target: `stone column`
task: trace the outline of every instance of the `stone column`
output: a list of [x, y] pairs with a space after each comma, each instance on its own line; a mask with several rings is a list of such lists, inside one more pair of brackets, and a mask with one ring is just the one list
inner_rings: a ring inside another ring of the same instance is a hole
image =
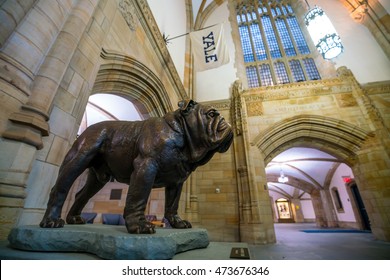
[[[48, 12], [48, 16], [56, 17], [57, 13], [64, 17], [65, 24], [61, 24], [62, 28], [58, 35], [49, 37], [39, 33], [42, 39], [55, 38], [48, 50], [38, 66], [32, 62], [30, 71], [37, 67], [32, 82], [28, 87], [27, 100], [22, 102], [21, 108], [10, 115], [7, 128], [2, 134], [3, 139], [0, 143], [0, 208], [1, 212], [0, 223], [0, 238], [5, 239], [11, 227], [17, 223], [25, 203], [26, 193], [25, 189], [34, 162], [36, 158], [36, 151], [44, 147], [42, 136], [49, 136], [49, 126], [48, 122], [55, 96], [73, 55], [93, 13], [97, 4], [89, 1], [76, 1], [75, 6], [71, 8], [69, 15], [55, 2], [47, 1], [38, 1], [39, 7], [37, 8]], [[30, 62], [29, 53], [23, 52], [18, 52], [18, 58]], [[34, 26], [28, 21], [22, 21], [26, 30]], [[17, 44], [12, 42], [2, 51], [12, 52], [11, 46]], [[42, 17], [38, 12], [26, 14], [30, 17]], [[17, 40], [17, 36], [11, 36], [9, 41]], [[39, 199], [45, 199], [46, 194], [41, 194]], [[51, 174], [57, 170], [55, 170], [45, 170]], [[33, 23], [39, 19], [30, 18]], [[20, 66], [23, 72], [26, 66]], [[34, 193], [40, 194], [39, 190], [35, 190]], [[15, 61], [15, 67], [20, 67]], [[9, 80], [11, 86], [13, 81]], [[29, 30], [33, 34], [34, 30]], [[39, 179], [40, 174], [36, 174]]]
[[0, 22], [0, 47], [2, 47], [6, 41], [27, 13], [37, 0], [27, 0], [21, 1], [7, 0], [0, 4], [0, 16], [2, 19]]
[[316, 223], [317, 227], [324, 228], [322, 227], [327, 227], [327, 223], [326, 218], [322, 204], [321, 196], [320, 195], [320, 191], [316, 189], [312, 191], [311, 196], [313, 207], [315, 214]]
[[293, 214], [295, 219], [296, 224], [297, 223], [303, 223], [304, 221], [304, 217], [303, 215], [301, 203], [299, 198], [295, 198], [291, 200]]
[[327, 228], [328, 227], [338, 227], [337, 217], [335, 213], [334, 208], [332, 201], [331, 195], [329, 190], [321, 190], [320, 193], [322, 204], [322, 205], [326, 219]]
[[91, 17], [96, 7], [88, 1], [79, 1], [73, 9], [66, 22], [39, 69], [32, 86], [31, 93], [27, 103], [20, 108], [20, 111], [12, 114], [9, 119], [13, 124], [3, 133], [3, 137], [25, 143], [34, 146], [38, 149], [43, 149], [42, 136], [49, 136], [49, 127], [48, 122], [53, 100], [56, 94], [65, 72]]
[[249, 144], [246, 139], [247, 133], [245, 106], [240, 95], [241, 93], [241, 83], [236, 81], [233, 86], [232, 118], [234, 131], [235, 135], [233, 143], [234, 147], [236, 166], [237, 166], [239, 206], [240, 228], [240, 241], [257, 244], [263, 244], [272, 243], [276, 241], [273, 223], [273, 218], [271, 205], [268, 191], [266, 187], [266, 179], [264, 163], [264, 159], [261, 158], [260, 153], [257, 149]]
[[321, 190], [315, 189], [311, 194], [313, 205], [314, 210], [316, 217], [316, 223], [318, 227], [326, 228], [329, 227], [337, 227], [338, 225], [336, 215], [334, 212], [329, 190], [325, 191], [326, 190]]
[[389, 172], [390, 168], [390, 163], [389, 150], [384, 147], [377, 139], [372, 139], [366, 143], [363, 149], [359, 152], [357, 164], [352, 168], [359, 191], [364, 203], [370, 222], [371, 229], [376, 238], [386, 241], [390, 241], [390, 223], [389, 219], [390, 207], [390, 193], [389, 188], [390, 176]]
[[371, 131], [368, 137], [360, 148], [356, 153], [356, 158], [353, 159], [352, 168], [358, 188], [364, 203], [371, 225], [371, 229], [376, 238], [386, 241], [390, 241], [390, 222], [388, 214], [390, 211], [390, 192], [388, 191], [390, 179], [390, 128], [387, 124], [387, 120], [375, 106], [371, 99], [356, 80], [351, 71], [345, 67], [340, 67], [337, 74], [345, 80], [349, 80], [352, 86], [352, 93], [356, 100]]

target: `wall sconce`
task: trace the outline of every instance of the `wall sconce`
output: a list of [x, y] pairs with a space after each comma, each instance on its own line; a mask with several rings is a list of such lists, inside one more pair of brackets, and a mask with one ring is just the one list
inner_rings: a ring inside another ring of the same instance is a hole
[[220, 188], [218, 186], [215, 190], [215, 193], [218, 194], [221, 192]]
[[305, 23], [316, 48], [320, 52], [324, 59], [331, 59], [337, 57], [344, 49], [340, 38], [335, 29], [333, 25], [329, 19], [321, 8], [316, 6], [311, 10], [307, 0], [305, 0], [309, 8], [309, 10], [305, 16]]

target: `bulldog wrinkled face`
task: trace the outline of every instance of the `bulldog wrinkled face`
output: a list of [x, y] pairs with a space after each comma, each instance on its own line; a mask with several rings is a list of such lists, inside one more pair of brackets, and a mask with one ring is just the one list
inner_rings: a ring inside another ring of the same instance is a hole
[[205, 149], [209, 151], [220, 152], [222, 153], [228, 150], [233, 140], [233, 134], [231, 126], [218, 111], [214, 107], [201, 104], [191, 100], [178, 102], [183, 117], [187, 120], [186, 121], [192, 143], [196, 143], [196, 149]]
[[225, 152], [229, 148], [233, 138], [233, 134], [231, 126], [217, 110], [213, 107], [209, 107], [202, 110], [206, 117], [207, 121], [207, 134], [211, 143], [210, 143], [213, 148], [218, 148], [218, 152]]

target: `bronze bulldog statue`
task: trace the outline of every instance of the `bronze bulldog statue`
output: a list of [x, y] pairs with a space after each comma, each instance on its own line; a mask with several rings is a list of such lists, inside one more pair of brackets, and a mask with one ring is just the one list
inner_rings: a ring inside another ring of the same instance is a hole
[[84, 186], [76, 195], [75, 201], [66, 218], [67, 224], [85, 224], [84, 219], [80, 216], [82, 210], [92, 196], [96, 194], [111, 178], [115, 178], [118, 182], [128, 183], [129, 187], [123, 216], [129, 233], [155, 233], [154, 225], [147, 221], [144, 214], [148, 199], [152, 188], [165, 187], [165, 211], [164, 216], [169, 222], [173, 228], [191, 228], [190, 222], [181, 219], [177, 212], [183, 183], [198, 166], [206, 164], [216, 152], [222, 153], [228, 150], [233, 140], [233, 133], [231, 127], [214, 107], [202, 105], [191, 100], [184, 100], [178, 103], [179, 109], [160, 118], [151, 118], [144, 121], [107, 121], [95, 124], [89, 127], [77, 139], [67, 154], [60, 168], [57, 180], [51, 191], [46, 212], [39, 226], [46, 228], [56, 228], [63, 227], [65, 222], [60, 216], [64, 202], [73, 183], [84, 170], [89, 169], [88, 177]]

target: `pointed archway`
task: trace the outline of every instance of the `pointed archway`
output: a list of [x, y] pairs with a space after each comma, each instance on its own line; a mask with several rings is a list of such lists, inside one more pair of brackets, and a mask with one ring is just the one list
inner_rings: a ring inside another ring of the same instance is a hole
[[[311, 115], [301, 115], [280, 121], [264, 132], [262, 135], [255, 138], [253, 143], [262, 153], [266, 166], [275, 157], [285, 151], [293, 147], [304, 147], [316, 149], [332, 155], [335, 159], [328, 159], [334, 166], [330, 168], [332, 174], [327, 174], [327, 178], [320, 184], [311, 178], [309, 174], [305, 174], [310, 180], [303, 182], [294, 177], [290, 178], [291, 185], [305, 191], [311, 195], [316, 216], [317, 225], [323, 227], [329, 227], [338, 226], [337, 222], [336, 215], [332, 209], [332, 200], [328, 185], [330, 177], [342, 161], [352, 167], [358, 168], [359, 163], [356, 159], [358, 151], [370, 135], [358, 127], [340, 120], [321, 116]], [[271, 182], [277, 182], [277, 174], [273, 176], [267, 176], [267, 180]]]

